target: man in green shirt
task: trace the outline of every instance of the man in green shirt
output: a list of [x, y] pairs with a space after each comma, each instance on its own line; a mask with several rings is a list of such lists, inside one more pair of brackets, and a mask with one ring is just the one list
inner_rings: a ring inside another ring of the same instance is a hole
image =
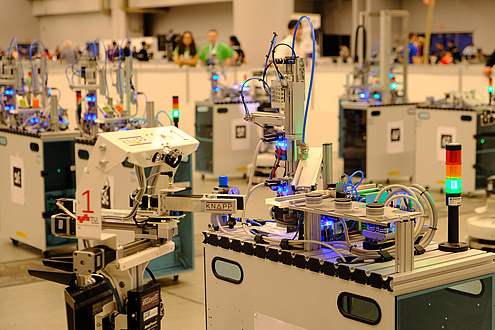
[[218, 33], [215, 29], [211, 29], [208, 33], [208, 38], [209, 44], [204, 47], [201, 52], [200, 57], [203, 66], [216, 64], [215, 61], [216, 59], [220, 65], [226, 64], [224, 65], [228, 66], [230, 64], [230, 60], [234, 53], [234, 52], [229, 46], [224, 43], [217, 41], [218, 37]]

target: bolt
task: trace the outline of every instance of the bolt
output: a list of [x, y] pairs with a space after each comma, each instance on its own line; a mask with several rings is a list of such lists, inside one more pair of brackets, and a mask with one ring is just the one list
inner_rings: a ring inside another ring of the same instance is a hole
[[103, 152], [104, 151], [106, 151], [106, 146], [104, 145], [100, 145], [99, 148], [99, 150]]
[[119, 281], [119, 285], [122, 289], [123, 288], [125, 287], [125, 283], [121, 281], [120, 283]]
[[102, 167], [105, 167], [107, 165], [108, 161], [104, 160], [100, 160], [102, 161], [99, 161], [99, 165]]
[[119, 269], [119, 264], [116, 264], [115, 267], [117, 269]]

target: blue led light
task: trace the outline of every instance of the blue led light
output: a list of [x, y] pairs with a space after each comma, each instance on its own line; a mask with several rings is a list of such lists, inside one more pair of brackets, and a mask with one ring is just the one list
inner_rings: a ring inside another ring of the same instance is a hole
[[394, 77], [392, 73], [390, 73], [389, 76], [390, 80], [391, 79]]
[[276, 147], [282, 148], [286, 148], [287, 146], [286, 140], [278, 140], [276, 144]]
[[376, 93], [375, 93], [373, 97], [376, 99], [379, 99], [380, 98], [380, 94]]
[[215, 74], [212, 76], [213, 81], [214, 80], [219, 80], [219, 75]]
[[391, 86], [392, 91], [393, 90], [397, 89], [397, 83], [393, 82], [395, 83], [391, 83], [390, 88]]
[[90, 102], [96, 102], [96, 96], [92, 95], [88, 95], [87, 97], [87, 101]]
[[137, 94], [134, 94], [134, 101], [138, 100], [137, 99]]
[[51, 95], [51, 89], [48, 89], [47, 92], [48, 95]]
[[11, 89], [6, 89], [4, 93], [7, 95], [14, 95], [14, 91]]
[[360, 93], [359, 96], [360, 99], [364, 99], [366, 95], [364, 94], [366, 93]]
[[91, 120], [95, 120], [97, 119], [97, 115], [95, 114], [89, 114], [85, 116], [86, 120], [91, 121]]
[[31, 120], [30, 118], [30, 123], [33, 124], [35, 124], [39, 122], [39, 119], [37, 118], [32, 118]]
[[215, 87], [212, 89], [216, 92], [219, 92], [219, 87]]

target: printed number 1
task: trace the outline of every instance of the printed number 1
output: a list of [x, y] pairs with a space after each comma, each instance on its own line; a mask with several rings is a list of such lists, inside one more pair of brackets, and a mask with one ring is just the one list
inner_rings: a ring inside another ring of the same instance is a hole
[[85, 195], [87, 195], [87, 209], [82, 211], [84, 213], [94, 213], [94, 212], [90, 210], [90, 192], [91, 191], [87, 190], [83, 193], [82, 192], [83, 197]]

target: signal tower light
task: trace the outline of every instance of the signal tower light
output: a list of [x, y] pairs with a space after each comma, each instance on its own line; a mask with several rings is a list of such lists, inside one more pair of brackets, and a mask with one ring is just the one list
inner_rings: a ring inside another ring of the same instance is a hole
[[175, 126], [178, 127], [179, 118], [180, 114], [179, 105], [179, 97], [177, 96], [173, 96], [173, 106], [172, 115], [174, 123]]
[[468, 250], [468, 245], [464, 242], [459, 242], [459, 208], [461, 204], [462, 180], [462, 146], [457, 143], [450, 143], [446, 145], [446, 178], [445, 182], [446, 204], [448, 207], [448, 242], [439, 243], [438, 247], [439, 250], [447, 252], [460, 252]]

